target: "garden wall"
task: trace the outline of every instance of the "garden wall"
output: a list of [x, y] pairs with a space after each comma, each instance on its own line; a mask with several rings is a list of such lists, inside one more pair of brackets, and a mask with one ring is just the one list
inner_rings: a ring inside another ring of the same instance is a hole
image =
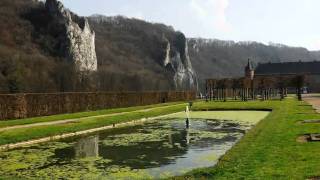
[[0, 120], [16, 119], [23, 118], [52, 115], [78, 112], [99, 110], [103, 109], [136, 106], [155, 104], [168, 102], [194, 100], [196, 96], [195, 92], [125, 92], [121, 93], [97, 92], [95, 93], [58, 93], [36, 94], [10, 94], [0, 95]]

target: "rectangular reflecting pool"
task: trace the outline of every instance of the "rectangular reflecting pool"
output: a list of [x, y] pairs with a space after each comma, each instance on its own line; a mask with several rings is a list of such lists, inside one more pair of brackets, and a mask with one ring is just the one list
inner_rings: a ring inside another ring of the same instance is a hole
[[206, 112], [190, 112], [189, 128], [186, 128], [185, 113], [180, 113], [169, 116], [165, 118], [155, 120], [139, 125], [109, 130], [85, 136], [71, 138], [60, 141], [46, 143], [8, 151], [0, 152], [0, 177], [9, 178], [34, 179], [129, 179], [144, 179], [163, 178], [172, 176], [181, 175], [193, 169], [213, 166], [217, 163], [219, 158], [228, 150], [251, 128], [258, 122], [270, 113], [266, 111], [211, 111]]

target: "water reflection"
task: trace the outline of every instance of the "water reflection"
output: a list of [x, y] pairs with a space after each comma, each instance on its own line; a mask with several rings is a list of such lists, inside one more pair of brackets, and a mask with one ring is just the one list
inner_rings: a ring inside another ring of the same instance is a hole
[[[213, 120], [207, 121], [198, 119], [190, 121], [190, 128], [185, 127], [184, 121], [180, 120], [174, 120], [162, 122], [153, 122], [138, 126], [119, 129], [99, 134], [99, 135], [70, 140], [70, 142], [76, 142], [73, 147], [68, 147], [56, 150], [55, 156], [60, 159], [70, 159], [94, 157], [99, 157], [110, 160], [108, 166], [115, 165], [129, 167], [133, 169], [150, 169], [162, 167], [169, 165], [176, 165], [172, 169], [194, 167], [194, 163], [190, 162], [184, 162], [178, 165], [179, 159], [186, 159], [200, 155], [204, 155], [214, 151], [214, 148], [218, 149], [227, 144], [234, 143], [243, 132], [238, 123], [233, 123]], [[210, 164], [206, 163], [205, 166], [213, 165], [216, 161], [211, 161]]]
[[99, 157], [99, 137], [97, 134], [96, 136], [86, 137], [81, 139], [77, 141], [76, 145], [74, 146], [75, 150], [75, 157], [78, 158]]
[[68, 146], [64, 148], [58, 149], [56, 149], [53, 157], [62, 160], [69, 160], [79, 158], [86, 158], [99, 157], [99, 135], [95, 135], [93, 136], [78, 138], [75, 142], [73, 146]]
[[[82, 137], [76, 137], [59, 142], [53, 142], [20, 150], [11, 151], [6, 154], [0, 155], [0, 159], [8, 164], [12, 163], [12, 167], [18, 163], [23, 164], [25, 168], [21, 168], [14, 171], [18, 174], [22, 173], [21, 177], [31, 177], [41, 178], [47, 175], [54, 179], [58, 179], [65, 173], [72, 174], [75, 179], [86, 175], [90, 177], [92, 172], [99, 177], [109, 177], [110, 174], [137, 171], [142, 171], [153, 177], [159, 178], [163, 173], [168, 173], [171, 175], [179, 175], [195, 168], [206, 167], [215, 165], [219, 157], [225, 153], [243, 135], [245, 127], [241, 124], [228, 121], [193, 119], [190, 122], [190, 127], [186, 129], [185, 119], [173, 119], [151, 122], [137, 126], [111, 130], [88, 136]], [[13, 170], [7, 170], [7, 166], [0, 166], [0, 176], [9, 173], [12, 175]], [[15, 158], [22, 157], [13, 161], [9, 158]], [[56, 171], [60, 173], [53, 174], [52, 171]], [[32, 155], [37, 153], [37, 157]]]
[[[172, 163], [174, 161], [175, 157], [179, 157], [186, 153], [187, 150], [186, 131], [182, 131], [180, 132], [171, 132], [165, 136], [166, 138], [157, 137], [154, 139], [150, 139], [145, 142], [140, 142], [131, 144], [121, 145], [117, 145], [101, 143], [100, 146], [100, 151], [99, 155], [105, 159], [110, 159], [113, 161], [109, 164], [113, 165], [128, 166], [134, 169], [148, 168], [159, 167], [159, 166]], [[108, 137], [106, 137], [105, 141], [116, 141], [118, 140]], [[120, 141], [122, 137], [115, 137]], [[132, 137], [133, 142], [135, 137]], [[127, 135], [130, 136], [130, 134]]]

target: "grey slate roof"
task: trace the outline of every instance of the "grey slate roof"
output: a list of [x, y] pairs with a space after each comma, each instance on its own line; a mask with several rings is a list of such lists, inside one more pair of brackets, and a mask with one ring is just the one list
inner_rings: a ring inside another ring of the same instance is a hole
[[277, 75], [286, 74], [320, 74], [320, 61], [314, 61], [312, 62], [295, 62], [275, 63], [270, 63], [258, 64], [257, 69], [256, 67], [255, 74], [258, 75], [269, 75], [273, 74]]

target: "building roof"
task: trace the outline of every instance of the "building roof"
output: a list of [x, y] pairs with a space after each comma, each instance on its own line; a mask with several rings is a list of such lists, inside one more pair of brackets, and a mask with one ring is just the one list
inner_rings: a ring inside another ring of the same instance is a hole
[[249, 71], [254, 70], [251, 62], [249, 58], [248, 61], [246, 68], [245, 66], [246, 70], [251, 70]]
[[284, 74], [282, 75], [289, 74], [320, 74], [320, 61], [314, 61], [312, 62], [295, 62], [275, 63], [270, 63], [258, 64], [257, 69], [256, 67], [255, 74], [258, 75], [275, 75]]

